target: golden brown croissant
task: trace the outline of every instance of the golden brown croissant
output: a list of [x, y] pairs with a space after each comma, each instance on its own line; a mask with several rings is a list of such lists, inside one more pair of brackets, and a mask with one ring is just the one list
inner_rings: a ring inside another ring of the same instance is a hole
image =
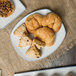
[[47, 14], [47, 15], [43, 17], [42, 26], [49, 26], [47, 27], [51, 28], [56, 32], [58, 32], [61, 26], [61, 20], [59, 16], [53, 13], [51, 13]]
[[38, 14], [34, 14], [30, 16], [26, 19], [25, 23], [28, 31], [33, 34], [35, 30], [41, 26], [42, 19], [42, 15]]
[[34, 58], [40, 58], [41, 57], [41, 53], [39, 49], [36, 48], [36, 46], [31, 46], [26, 52], [25, 54], [29, 57]]
[[21, 37], [24, 32], [27, 33], [27, 31], [25, 27], [25, 24], [24, 23], [20, 26], [13, 32], [15, 36], [17, 36]]
[[14, 5], [10, 0], [0, 0], [0, 17], [7, 17], [11, 15], [14, 11], [15, 10]]
[[28, 35], [27, 33], [23, 33], [22, 37], [21, 38], [19, 43], [19, 47], [23, 47], [31, 45], [32, 41], [32, 40]]
[[50, 28], [46, 27], [42, 27], [42, 28], [37, 29], [34, 34], [34, 36], [41, 40], [42, 41], [46, 43], [46, 46], [50, 46], [54, 44], [54, 38], [55, 34], [54, 33]]

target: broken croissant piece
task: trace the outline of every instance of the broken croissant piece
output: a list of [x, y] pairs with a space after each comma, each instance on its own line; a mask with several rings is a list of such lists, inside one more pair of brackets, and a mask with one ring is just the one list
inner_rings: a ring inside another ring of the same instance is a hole
[[29, 57], [34, 58], [40, 58], [41, 56], [40, 50], [34, 45], [32, 46], [27, 50], [25, 54]]
[[24, 32], [27, 33], [27, 31], [25, 27], [25, 23], [24, 23], [14, 31], [14, 35], [20, 37], [21, 37]]
[[31, 45], [32, 41], [32, 40], [28, 35], [27, 33], [23, 33], [22, 37], [21, 38], [19, 43], [19, 47], [23, 47]]
[[43, 48], [45, 46], [45, 42], [39, 40], [35, 38], [34, 37], [32, 44], [33, 45], [34, 45], [39, 49]]

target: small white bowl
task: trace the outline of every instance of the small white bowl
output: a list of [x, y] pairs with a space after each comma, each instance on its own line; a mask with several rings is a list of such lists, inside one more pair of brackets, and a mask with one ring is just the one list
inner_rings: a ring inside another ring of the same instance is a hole
[[21, 48], [19, 46], [18, 48], [19, 41], [19, 37], [14, 36], [13, 32], [23, 23], [24, 23], [27, 17], [33, 14], [38, 13], [43, 14], [41, 15], [46, 15], [46, 14], [51, 12], [51, 10], [47, 9], [41, 9], [36, 11], [35, 11], [29, 14], [19, 21], [14, 28], [11, 33], [10, 36], [12, 44], [16, 52], [25, 60], [31, 61], [35, 61], [40, 60], [48, 56], [54, 52], [55, 52], [58, 47], [60, 46], [64, 39], [66, 34], [66, 33], [63, 23], [62, 25], [59, 31], [59, 32], [56, 33], [56, 37], [54, 45], [50, 47], [45, 47], [41, 50], [42, 52], [42, 56], [39, 58], [35, 58], [37, 59], [30, 58], [25, 55], [25, 53], [30, 46]]

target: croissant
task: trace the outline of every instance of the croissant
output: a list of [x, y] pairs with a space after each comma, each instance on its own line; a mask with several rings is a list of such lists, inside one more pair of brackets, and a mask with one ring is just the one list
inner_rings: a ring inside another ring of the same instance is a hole
[[55, 34], [54, 31], [47, 27], [42, 27], [38, 29], [34, 32], [34, 36], [38, 38], [40, 40], [44, 42], [45, 42], [46, 46], [52, 46], [54, 43]]
[[33, 34], [36, 29], [43, 26], [46, 26], [53, 29], [55, 31], [53, 32], [58, 32], [61, 26], [61, 22], [62, 22], [60, 17], [54, 13], [50, 13], [48, 14], [44, 16], [43, 16], [39, 14], [34, 14], [28, 17], [25, 22], [26, 24], [26, 26], [29, 32]]
[[31, 33], [33, 34], [35, 30], [41, 26], [42, 19], [42, 15], [38, 14], [34, 14], [28, 17], [27, 18], [25, 22], [27, 30]]
[[48, 26], [48, 27], [53, 29], [55, 31], [53, 32], [58, 32], [61, 26], [61, 18], [57, 15], [53, 13], [51, 13], [47, 14], [47, 15], [43, 17], [42, 26]]

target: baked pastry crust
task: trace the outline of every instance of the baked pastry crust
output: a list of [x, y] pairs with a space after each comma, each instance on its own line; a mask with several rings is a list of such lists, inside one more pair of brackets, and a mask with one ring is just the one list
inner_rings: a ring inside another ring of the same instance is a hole
[[34, 34], [34, 36], [38, 38], [40, 40], [44, 42], [45, 42], [46, 46], [51, 46], [55, 43], [54, 42], [55, 33], [53, 32], [54, 31], [47, 27], [43, 27], [38, 29], [37, 29]]
[[61, 21], [62, 23], [61, 19], [57, 14], [53, 13], [51, 13], [47, 14], [47, 15], [43, 17], [42, 26], [48, 26], [48, 27], [53, 29], [55, 31], [53, 32], [58, 32], [61, 26]]
[[25, 54], [29, 57], [34, 58], [40, 58], [41, 57], [41, 53], [39, 49], [36, 49], [38, 48], [34, 45], [32, 46], [27, 50]]
[[25, 22], [27, 30], [31, 33], [33, 34], [36, 29], [40, 27], [41, 27], [42, 22], [41, 24], [43, 16], [39, 14], [34, 14], [28, 17], [27, 18]]
[[13, 32], [15, 36], [21, 37], [24, 32], [27, 33], [27, 31], [25, 27], [25, 23], [24, 23], [20, 26]]
[[11, 15], [14, 11], [15, 10], [14, 5], [10, 0], [0, 0], [0, 17], [7, 17]]
[[39, 49], [43, 48], [45, 46], [45, 42], [41, 41], [36, 38], [34, 38], [32, 44], [33, 45], [34, 45]]
[[19, 42], [19, 47], [25, 47], [31, 45], [32, 41], [33, 40], [29, 37], [27, 33], [23, 33], [23, 34]]

